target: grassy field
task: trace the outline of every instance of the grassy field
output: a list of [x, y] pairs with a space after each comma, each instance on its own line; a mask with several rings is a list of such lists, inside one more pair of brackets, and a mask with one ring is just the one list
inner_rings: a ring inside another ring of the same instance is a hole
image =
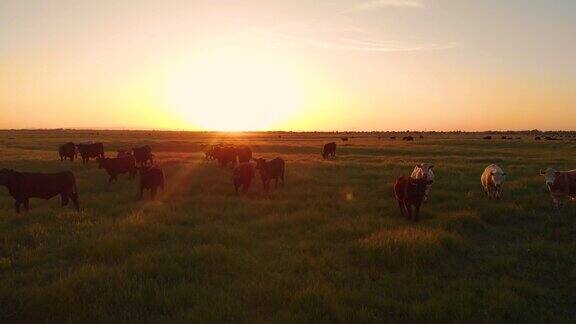
[[[364, 137], [339, 144], [336, 160], [324, 161], [319, 154], [323, 143], [337, 139], [335, 134], [260, 134], [226, 135], [204, 133], [100, 131], [0, 132], [0, 166], [23, 171], [73, 171], [77, 178], [82, 212], [60, 207], [59, 197], [48, 201], [32, 199], [30, 213], [14, 214], [12, 197], [0, 186], [0, 322], [339, 322], [572, 322], [576, 316], [576, 203], [569, 203], [561, 213], [554, 212], [539, 168], [575, 169], [576, 141], [537, 142], [532, 139], [483, 141], [472, 135], [430, 137], [412, 142]], [[104, 142], [108, 152], [138, 144], [150, 144], [167, 175], [167, 188], [156, 201], [137, 201], [137, 183], [122, 175], [118, 182], [108, 187], [106, 174], [93, 162], [88, 165], [58, 161], [56, 145], [68, 141], [96, 140]], [[286, 185], [265, 196], [256, 180], [247, 196], [236, 196], [231, 182], [231, 170], [219, 168], [215, 162], [204, 161], [198, 145], [219, 141], [250, 145], [256, 157], [283, 157], [287, 162]], [[397, 176], [410, 173], [417, 162], [434, 163], [436, 177], [430, 200], [422, 208], [421, 219], [416, 225], [401, 218], [393, 196], [392, 184]], [[502, 202], [487, 201], [481, 189], [480, 176], [486, 164], [497, 163], [509, 174]]]

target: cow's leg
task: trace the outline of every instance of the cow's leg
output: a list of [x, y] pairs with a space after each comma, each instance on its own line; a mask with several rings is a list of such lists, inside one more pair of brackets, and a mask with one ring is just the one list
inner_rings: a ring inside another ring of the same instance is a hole
[[29, 200], [28, 198], [24, 200], [23, 203], [26, 211], [28, 212], [29, 210]]
[[413, 220], [416, 221], [418, 220], [420, 208], [420, 204], [416, 204], [418, 205], [415, 205], [414, 217]]
[[275, 188], [278, 188], [279, 177], [276, 177], [275, 180]]
[[73, 203], [76, 210], [77, 211], [79, 211], [79, 205], [78, 194], [79, 193], [75, 192], [71, 194], [70, 197]]
[[151, 196], [152, 200], [154, 200], [156, 196], [157, 191], [157, 187], [155, 186], [151, 188]]
[[70, 194], [68, 193], [62, 193], [61, 196], [61, 206], [63, 207], [67, 205], [68, 205], [69, 201], [68, 195]]
[[399, 200], [397, 200], [397, 201], [400, 211], [402, 217], [406, 217], [405, 214], [405, 210], [404, 210], [405, 208], [403, 202], [402, 202]]
[[405, 203], [406, 208], [408, 217], [408, 220], [413, 220], [412, 210], [412, 206], [408, 203]]
[[21, 202], [17, 200], [15, 202], [15, 209], [16, 213], [20, 213], [20, 208]]

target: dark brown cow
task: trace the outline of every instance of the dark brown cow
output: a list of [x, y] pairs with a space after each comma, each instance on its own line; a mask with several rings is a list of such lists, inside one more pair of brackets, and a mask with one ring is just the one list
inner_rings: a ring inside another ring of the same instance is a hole
[[139, 199], [143, 199], [143, 190], [150, 190], [152, 199], [155, 199], [156, 194], [159, 187], [164, 191], [165, 181], [163, 170], [158, 166], [144, 166], [139, 168], [140, 180], [140, 190]]
[[340, 137], [341, 141], [345, 142], [349, 140], [349, 138], [347, 137], [341, 137], [341, 139]]
[[328, 159], [330, 157], [334, 158], [336, 154], [336, 148], [337, 146], [335, 142], [331, 142], [326, 144], [325, 144], [323, 148], [323, 152], [322, 155], [324, 159]]
[[391, 136], [390, 138], [391, 140], [395, 140], [396, 138], [396, 136]]
[[242, 163], [236, 166], [233, 171], [233, 182], [235, 189], [236, 194], [238, 193], [238, 189], [242, 186], [242, 192], [245, 193], [247, 192], [253, 179], [255, 174], [254, 167], [251, 163], [247, 162], [248, 163]]
[[220, 146], [215, 148], [214, 155], [216, 159], [221, 167], [224, 167], [230, 163], [231, 163], [233, 167], [236, 163], [237, 157], [237, 152], [235, 147], [229, 146]]
[[284, 185], [285, 162], [282, 158], [278, 157], [270, 161], [267, 161], [262, 158], [256, 159], [256, 169], [259, 170], [264, 190], [268, 192], [270, 188], [270, 184], [271, 180], [275, 179], [275, 186], [277, 189], [279, 179], [283, 180], [282, 181], [282, 185]]
[[68, 159], [73, 162], [77, 154], [75, 143], [69, 142], [59, 146], [59, 156], [61, 161]]
[[551, 168], [547, 168], [549, 169], [539, 171], [546, 179], [546, 184], [550, 192], [551, 197], [557, 209], [559, 209], [562, 205], [562, 201], [569, 197], [574, 201], [576, 198], [576, 170], [566, 171], [557, 171]]
[[104, 150], [103, 143], [96, 143], [86, 144], [82, 143], [84, 144], [77, 144], [77, 147], [80, 154], [82, 158], [83, 164], [89, 163], [88, 162], [91, 157], [92, 158], [104, 158]]
[[136, 172], [136, 165], [134, 157], [130, 156], [119, 158], [98, 158], [99, 168], [105, 169], [109, 176], [109, 185], [112, 181], [117, 180], [117, 175], [128, 173], [129, 175], [129, 179], [134, 179]]
[[[401, 176], [396, 181], [394, 187], [395, 196], [401, 212], [402, 216], [407, 218], [408, 220], [417, 221], [421, 204], [422, 204], [426, 191], [427, 185], [429, 185], [433, 182], [424, 178], [418, 179], [414, 179], [405, 176]], [[415, 207], [414, 215], [412, 212], [412, 206]]]
[[403, 137], [403, 140], [408, 141], [413, 141], [414, 139], [414, 137], [410, 136], [407, 136]]
[[492, 136], [486, 136], [482, 138], [485, 140], [491, 140], [492, 138]]
[[76, 210], [79, 210], [78, 194], [77, 190], [75, 177], [73, 173], [69, 171], [54, 173], [35, 173], [19, 172], [3, 168], [0, 172], [0, 185], [6, 186], [10, 194], [15, 200], [15, 209], [18, 214], [20, 211], [20, 205], [24, 205], [27, 212], [29, 209], [29, 198], [38, 198], [49, 199], [57, 195], [61, 195], [62, 202], [62, 206], [66, 206], [71, 199]]
[[133, 148], [133, 155], [136, 163], [137, 163], [141, 166], [145, 165], [149, 161], [151, 166], [153, 163], [153, 156], [152, 151], [150, 146], [146, 145], [145, 146]]
[[238, 162], [241, 163], [249, 162], [252, 158], [252, 151], [250, 147], [246, 146], [240, 146], [242, 147], [237, 147], [236, 152], [237, 152]]
[[537, 136], [538, 137], [535, 137], [536, 142], [537, 141], [541, 140], [541, 137]]

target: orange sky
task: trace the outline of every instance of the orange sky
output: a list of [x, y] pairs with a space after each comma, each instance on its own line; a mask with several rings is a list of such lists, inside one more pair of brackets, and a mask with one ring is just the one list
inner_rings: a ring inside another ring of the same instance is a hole
[[274, 1], [270, 0], [204, 1], [25, 1], [7, 0], [0, 3], [0, 128], [48, 128], [67, 127], [156, 128], [200, 130], [397, 130], [576, 129], [576, 43], [573, 39], [576, 29], [576, 2], [568, 0], [550, 2], [525, 0], [495, 1], [415, 0], [390, 0]]

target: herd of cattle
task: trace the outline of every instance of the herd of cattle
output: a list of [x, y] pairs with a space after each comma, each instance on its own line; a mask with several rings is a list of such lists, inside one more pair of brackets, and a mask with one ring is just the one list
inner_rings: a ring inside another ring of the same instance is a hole
[[[58, 150], [61, 161], [69, 160], [74, 161], [80, 153], [83, 164], [87, 164], [91, 158], [96, 159], [100, 168], [105, 170], [109, 177], [108, 184], [114, 182], [119, 174], [128, 174], [129, 179], [134, 179], [138, 172], [140, 178], [139, 198], [142, 199], [144, 190], [150, 190], [152, 199], [154, 199], [158, 189], [164, 189], [165, 179], [162, 168], [153, 162], [154, 155], [150, 146], [118, 150], [115, 158], [105, 158], [103, 143], [87, 143], [75, 144], [70, 142], [59, 146]], [[49, 199], [57, 195], [61, 195], [61, 205], [65, 206], [72, 201], [76, 210], [80, 210], [75, 175], [69, 171], [53, 173], [38, 173], [20, 172], [9, 169], [0, 169], [0, 185], [7, 187], [10, 195], [14, 198], [16, 212], [19, 213], [21, 204], [28, 211], [30, 198], [38, 198]], [[262, 158], [253, 159], [251, 147], [220, 144], [201, 146], [207, 160], [215, 160], [222, 168], [229, 165], [233, 168], [232, 181], [237, 194], [240, 188], [243, 193], [247, 192], [257, 171], [259, 172], [263, 189], [268, 193], [271, 181], [275, 179], [275, 187], [278, 187], [279, 179], [284, 185], [285, 173], [285, 161], [280, 157], [268, 161]], [[410, 220], [417, 221], [421, 204], [429, 199], [434, 178], [433, 165], [426, 163], [416, 164], [410, 176], [401, 176], [395, 181], [394, 192], [402, 216]], [[549, 168], [539, 172], [546, 178], [546, 184], [555, 206], [559, 209], [566, 198], [576, 199], [576, 170], [568, 171], [559, 171]], [[501, 199], [506, 173], [498, 165], [492, 164], [487, 166], [481, 176], [481, 183], [488, 199]], [[336, 157], [336, 142], [329, 142], [322, 147], [322, 158], [327, 159]]]

